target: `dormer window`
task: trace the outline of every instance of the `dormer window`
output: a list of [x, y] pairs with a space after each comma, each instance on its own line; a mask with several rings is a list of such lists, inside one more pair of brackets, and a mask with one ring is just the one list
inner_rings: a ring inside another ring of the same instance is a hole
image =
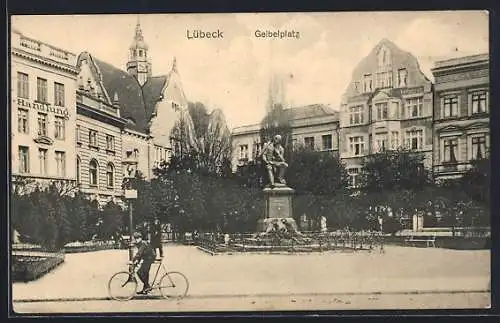
[[379, 52], [378, 57], [378, 66], [381, 67], [389, 66], [390, 64], [390, 54], [389, 50], [385, 47], [382, 47]]

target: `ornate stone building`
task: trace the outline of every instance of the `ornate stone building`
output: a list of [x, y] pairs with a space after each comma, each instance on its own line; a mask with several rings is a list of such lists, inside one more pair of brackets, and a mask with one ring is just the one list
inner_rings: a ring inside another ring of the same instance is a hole
[[[181, 139], [190, 142], [193, 128], [187, 107], [187, 99], [183, 89], [175, 58], [168, 75], [152, 76], [152, 68], [148, 54], [149, 48], [144, 39], [141, 27], [138, 21], [132, 43], [128, 50], [129, 60], [126, 65], [127, 72], [95, 57], [88, 52], [84, 52], [79, 55], [78, 62], [79, 66], [89, 66], [81, 69], [79, 77], [82, 85], [90, 84], [94, 90], [98, 100], [103, 100], [106, 106], [111, 108], [116, 107], [120, 117], [126, 121], [121, 130], [121, 146], [122, 162], [135, 161], [140, 172], [149, 180], [153, 175], [152, 170], [163, 160], [168, 160], [176, 148], [180, 149], [179, 144]], [[177, 138], [173, 132], [176, 125], [181, 125], [187, 131], [181, 131], [187, 138]], [[120, 166], [123, 172], [125, 166]]]
[[76, 169], [75, 134], [76, 114], [76, 103], [75, 96], [77, 71], [75, 54], [26, 36], [13, 29], [11, 36], [11, 103], [10, 107], [11, 115], [11, 157], [12, 175], [31, 178], [42, 184], [46, 184], [53, 180], [76, 181], [77, 174]]
[[434, 139], [433, 170], [436, 178], [445, 178], [458, 177], [470, 169], [472, 160], [488, 157], [490, 147], [489, 122], [490, 111], [489, 88], [490, 81], [489, 74], [489, 54], [482, 54], [450, 59], [436, 62], [432, 72], [435, 78], [434, 109]]
[[425, 166], [430, 168], [432, 164], [432, 83], [422, 72], [416, 59], [411, 53], [402, 50], [389, 40], [383, 39], [373, 49], [354, 69], [351, 80], [342, 98], [339, 122], [340, 130], [340, 156], [345, 163], [350, 176], [350, 186], [356, 186], [361, 167], [365, 157], [376, 152], [389, 149], [396, 149], [402, 146], [425, 155]]

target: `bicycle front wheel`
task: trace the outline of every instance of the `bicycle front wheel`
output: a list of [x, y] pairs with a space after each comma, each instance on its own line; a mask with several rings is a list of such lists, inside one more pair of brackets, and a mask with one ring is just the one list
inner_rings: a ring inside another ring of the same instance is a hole
[[179, 272], [168, 272], [161, 278], [159, 288], [161, 293], [164, 298], [171, 299], [181, 299], [185, 297], [188, 291], [189, 287], [189, 282], [186, 276]]
[[126, 301], [132, 299], [136, 293], [138, 284], [136, 279], [134, 275], [128, 272], [124, 271], [115, 274], [111, 277], [108, 283], [108, 291], [109, 295], [112, 299], [122, 301]]

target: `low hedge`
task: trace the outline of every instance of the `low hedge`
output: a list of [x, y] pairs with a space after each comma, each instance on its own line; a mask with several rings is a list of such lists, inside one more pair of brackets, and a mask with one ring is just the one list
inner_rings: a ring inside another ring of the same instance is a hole
[[12, 264], [12, 277], [13, 281], [21, 281], [25, 282], [35, 280], [41, 277], [52, 270], [59, 265], [64, 262], [64, 257], [56, 256], [33, 256], [17, 255], [13, 255]]

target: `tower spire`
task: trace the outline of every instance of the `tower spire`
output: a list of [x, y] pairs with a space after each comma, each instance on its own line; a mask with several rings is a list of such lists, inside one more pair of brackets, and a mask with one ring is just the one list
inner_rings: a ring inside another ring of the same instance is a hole
[[174, 55], [172, 67], [172, 71], [177, 72], [177, 63], [176, 58]]

